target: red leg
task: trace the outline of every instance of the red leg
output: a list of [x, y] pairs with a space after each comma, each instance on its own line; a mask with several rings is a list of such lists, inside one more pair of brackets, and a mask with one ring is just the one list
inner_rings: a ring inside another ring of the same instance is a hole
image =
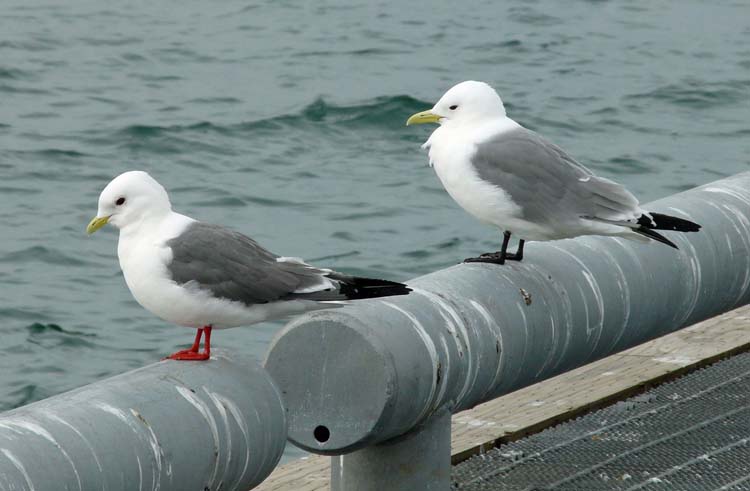
[[206, 357], [206, 359], [210, 358], [210, 343], [212, 330], [212, 326], [210, 325], [204, 327], [205, 335], [204, 349], [204, 353]]
[[204, 330], [203, 328], [198, 328], [194, 342], [194, 343], [190, 349], [187, 351], [197, 352], [199, 351], [200, 343]]
[[[167, 357], [167, 359], [180, 360], [206, 360], [210, 358], [210, 337], [212, 326], [206, 326], [203, 328], [198, 329], [193, 346], [189, 349], [179, 351]], [[204, 333], [205, 331], [205, 349], [203, 353], [199, 353], [200, 341]]]

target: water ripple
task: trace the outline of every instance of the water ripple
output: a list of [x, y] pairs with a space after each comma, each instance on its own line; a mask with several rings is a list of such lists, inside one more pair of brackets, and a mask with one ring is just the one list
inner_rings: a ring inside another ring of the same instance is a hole
[[626, 99], [639, 103], [650, 101], [663, 102], [679, 106], [683, 106], [695, 109], [702, 109], [713, 108], [717, 106], [737, 104], [746, 100], [750, 97], [750, 80], [736, 80], [717, 83], [708, 83], [692, 79], [688, 79], [679, 84], [668, 84], [647, 92], [630, 95]]
[[0, 256], [0, 263], [18, 264], [32, 262], [39, 262], [52, 265], [67, 266], [84, 266], [92, 263], [80, 259], [74, 256], [65, 254], [55, 249], [39, 245], [37, 245], [8, 253]]

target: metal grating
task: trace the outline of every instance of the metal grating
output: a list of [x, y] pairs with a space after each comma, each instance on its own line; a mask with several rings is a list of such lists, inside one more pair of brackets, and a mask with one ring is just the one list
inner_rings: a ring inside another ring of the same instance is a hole
[[487, 490], [562, 490], [568, 491], [603, 490], [750, 490], [750, 353], [744, 353], [697, 371], [647, 392], [516, 442], [504, 445], [452, 467], [453, 488], [464, 491]]

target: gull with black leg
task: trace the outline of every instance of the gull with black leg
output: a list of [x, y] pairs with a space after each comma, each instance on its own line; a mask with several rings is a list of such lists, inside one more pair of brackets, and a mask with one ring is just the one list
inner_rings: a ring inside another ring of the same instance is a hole
[[[465, 81], [448, 90], [432, 109], [412, 115], [406, 125], [433, 123], [440, 124], [422, 147], [429, 150], [429, 161], [449, 195], [468, 212], [480, 220], [500, 229], [503, 233], [501, 250], [466, 259], [465, 262], [482, 262], [502, 264], [507, 260], [521, 261], [524, 256], [525, 241], [549, 241], [587, 235], [604, 235], [644, 241], [657, 241], [677, 249], [677, 245], [656, 230], [696, 232], [701, 226], [686, 219], [642, 210], [635, 196], [618, 183], [595, 175], [560, 148], [536, 133], [525, 128], [507, 116], [502, 100], [493, 88], [483, 82]], [[516, 253], [507, 252], [511, 234], [520, 239]]]

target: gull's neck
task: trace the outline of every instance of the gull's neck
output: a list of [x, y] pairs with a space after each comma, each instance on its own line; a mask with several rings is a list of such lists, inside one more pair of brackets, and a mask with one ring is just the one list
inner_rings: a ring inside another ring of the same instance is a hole
[[[117, 249], [119, 263], [131, 292], [135, 295], [138, 288], [142, 287], [144, 282], [152, 282], [154, 272], [161, 271], [172, 259], [171, 250], [167, 245], [168, 241], [181, 234], [195, 220], [170, 210], [168, 213], [157, 216], [151, 216], [122, 228], [120, 232]], [[143, 271], [149, 271], [144, 277]]]
[[502, 134], [521, 128], [521, 125], [505, 115], [478, 120], [474, 119], [466, 121], [444, 121], [432, 134], [422, 147], [428, 149], [432, 146], [442, 141], [449, 140], [453, 142], [464, 142], [468, 144], [478, 144], [496, 137]]
[[168, 209], [166, 213], [151, 214], [144, 216], [139, 220], [125, 226], [120, 229], [120, 242], [126, 242], [137, 241], [144, 238], [155, 239], [166, 241], [180, 234], [191, 223], [196, 220]]

